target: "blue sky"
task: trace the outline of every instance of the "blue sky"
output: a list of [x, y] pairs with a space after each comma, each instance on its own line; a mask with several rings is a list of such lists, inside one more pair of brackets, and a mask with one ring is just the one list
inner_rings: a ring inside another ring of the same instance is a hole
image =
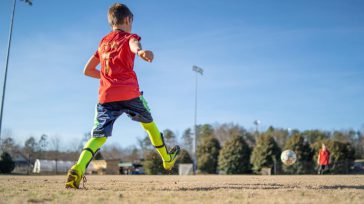
[[[138, 1], [122, 1], [135, 13], [133, 32], [141, 35], [143, 47], [155, 51], [155, 61], [151, 64], [136, 59], [135, 68], [140, 85], [151, 108], [155, 120], [161, 130], [168, 128], [180, 135], [184, 129], [193, 126], [194, 110], [194, 76], [192, 65], [198, 65], [206, 71], [199, 79], [198, 122], [215, 124], [229, 122], [237, 123], [248, 129], [253, 128], [253, 120], [260, 119], [262, 131], [270, 125], [284, 128], [338, 130], [352, 128], [358, 130], [364, 126], [364, 11], [364, 2], [359, 0], [293, 1], [289, 0], [275, 1], [264, 0], [254, 1]], [[11, 130], [14, 138], [20, 143], [31, 135], [37, 137], [44, 133], [54, 137], [60, 137], [63, 145], [67, 147], [80, 140], [85, 132], [91, 131], [95, 105], [97, 101], [98, 81], [82, 75], [83, 66], [96, 49], [101, 38], [110, 31], [106, 18], [107, 8], [116, 1], [77, 0], [51, 1], [34, 0], [32, 8], [18, 0], [9, 68], [3, 125], [4, 129]], [[126, 147], [135, 144], [137, 137], [143, 137], [144, 133], [139, 124], [131, 121], [124, 115], [115, 124], [113, 137], [107, 143]], [[10, 0], [2, 0], [0, 4], [0, 49], [1, 83], [3, 78], [12, 4]]]

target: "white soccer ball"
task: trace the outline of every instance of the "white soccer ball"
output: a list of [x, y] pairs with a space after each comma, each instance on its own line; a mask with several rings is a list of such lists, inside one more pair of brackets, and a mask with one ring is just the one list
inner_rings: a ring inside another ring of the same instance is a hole
[[296, 153], [294, 151], [290, 150], [286, 150], [281, 153], [281, 160], [283, 163], [284, 164], [288, 166], [294, 164], [296, 162], [297, 156], [296, 158]]

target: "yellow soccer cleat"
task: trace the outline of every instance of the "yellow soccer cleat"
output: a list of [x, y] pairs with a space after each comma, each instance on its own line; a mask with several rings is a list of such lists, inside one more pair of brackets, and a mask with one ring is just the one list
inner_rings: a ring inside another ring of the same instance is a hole
[[178, 158], [178, 156], [180, 152], [180, 147], [177, 145], [173, 147], [169, 152], [170, 160], [168, 161], [163, 161], [163, 165], [164, 169], [169, 171], [173, 168], [175, 163]]
[[67, 181], [65, 185], [65, 188], [70, 188], [79, 189], [79, 186], [82, 179], [84, 177], [82, 173], [78, 170], [77, 169], [76, 164], [70, 168], [67, 174]]

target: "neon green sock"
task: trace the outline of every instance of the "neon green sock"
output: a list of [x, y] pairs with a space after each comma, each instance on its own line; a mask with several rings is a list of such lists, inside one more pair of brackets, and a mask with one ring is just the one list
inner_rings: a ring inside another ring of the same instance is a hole
[[157, 148], [156, 149], [160, 155], [163, 161], [168, 161], [170, 160], [170, 156], [167, 151], [167, 149], [161, 136], [161, 134], [158, 129], [155, 123], [153, 122], [149, 123], [141, 123], [141, 124], [144, 129], [148, 134], [152, 144], [155, 147], [164, 145], [163, 147]]
[[[86, 168], [90, 161], [92, 160], [93, 156], [91, 152], [87, 150], [83, 150], [75, 167], [76, 168], [82, 172], [83, 175], [86, 170]], [[84, 149], [88, 148], [92, 150], [92, 152], [96, 153], [97, 150], [105, 143], [107, 138], [105, 137], [98, 138], [94, 137], [92, 138], [90, 138], [84, 147]]]

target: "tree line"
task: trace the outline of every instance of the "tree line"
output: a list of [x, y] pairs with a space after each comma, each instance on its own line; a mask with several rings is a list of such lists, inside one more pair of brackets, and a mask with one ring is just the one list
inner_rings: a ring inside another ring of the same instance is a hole
[[[198, 125], [196, 129], [198, 137], [197, 142], [197, 154], [198, 172], [204, 174], [233, 174], [258, 173], [265, 167], [275, 173], [296, 174], [308, 174], [315, 173], [317, 152], [323, 142], [331, 152], [332, 173], [348, 173], [354, 160], [364, 158], [364, 131], [346, 130], [337, 131], [314, 130], [307, 130], [301, 131], [270, 127], [266, 130], [261, 132], [246, 129], [238, 124], [227, 123], [214, 125], [208, 124]], [[66, 150], [62, 146], [62, 142], [59, 136], [50, 137], [44, 133], [39, 138], [31, 136], [21, 145], [17, 144], [9, 133], [2, 138], [1, 146], [2, 154], [0, 163], [9, 160], [14, 152], [21, 153], [28, 161], [30, 167], [35, 159], [66, 160], [76, 161], [83, 146], [90, 137], [90, 132], [80, 137], [79, 142]], [[114, 144], [108, 144], [102, 147], [101, 154], [103, 159], [119, 159], [123, 161], [142, 161], [146, 174], [154, 174], [177, 173], [177, 167], [171, 172], [165, 172], [162, 167], [162, 161], [151, 144], [148, 135], [137, 137], [136, 145], [124, 148]], [[171, 130], [167, 129], [163, 131], [165, 144], [170, 147], [179, 143], [182, 149], [178, 163], [192, 163], [192, 151], [194, 134], [191, 128], [187, 128], [180, 136]], [[297, 152], [297, 162], [293, 165], [288, 167], [283, 165], [280, 160], [280, 153], [287, 148]]]
[[[198, 169], [202, 173], [217, 173], [230, 174], [253, 173], [258, 173], [264, 168], [270, 169], [273, 173], [282, 174], [311, 174], [316, 172], [317, 155], [323, 142], [331, 152], [331, 173], [349, 173], [351, 167], [355, 159], [363, 158], [364, 136], [362, 132], [350, 130], [348, 131], [333, 131], [309, 130], [301, 131], [270, 127], [265, 132], [248, 131], [237, 125], [227, 124], [214, 128], [208, 124], [200, 127], [199, 144], [197, 156], [198, 158]], [[280, 158], [281, 151], [291, 149], [297, 154], [297, 160], [295, 164], [291, 166], [282, 165]], [[221, 132], [231, 134], [225, 134], [221, 138]]]
[[[349, 173], [355, 159], [359, 159], [364, 158], [364, 136], [363, 131], [346, 130], [338, 131], [308, 130], [303, 131], [269, 127], [266, 131], [260, 132], [247, 130], [243, 127], [237, 124], [228, 123], [230, 124], [214, 125], [206, 124], [197, 126], [197, 167], [198, 173], [205, 174], [237, 174], [260, 173], [262, 169], [269, 169], [272, 173], [281, 174], [312, 174], [316, 172], [317, 155], [323, 142], [331, 152], [331, 173]], [[161, 174], [165, 173], [161, 167], [162, 162], [157, 154], [148, 143], [149, 139], [145, 136], [144, 140], [138, 140], [145, 147], [145, 169], [147, 174]], [[181, 136], [181, 144], [183, 149], [179, 163], [191, 163], [193, 135], [191, 129], [186, 129]], [[283, 165], [280, 159], [281, 152], [287, 149], [292, 149], [297, 155], [297, 160], [295, 164], [291, 166], [287, 166]], [[164, 134], [167, 145], [172, 145], [175, 140], [172, 131], [168, 130]]]

